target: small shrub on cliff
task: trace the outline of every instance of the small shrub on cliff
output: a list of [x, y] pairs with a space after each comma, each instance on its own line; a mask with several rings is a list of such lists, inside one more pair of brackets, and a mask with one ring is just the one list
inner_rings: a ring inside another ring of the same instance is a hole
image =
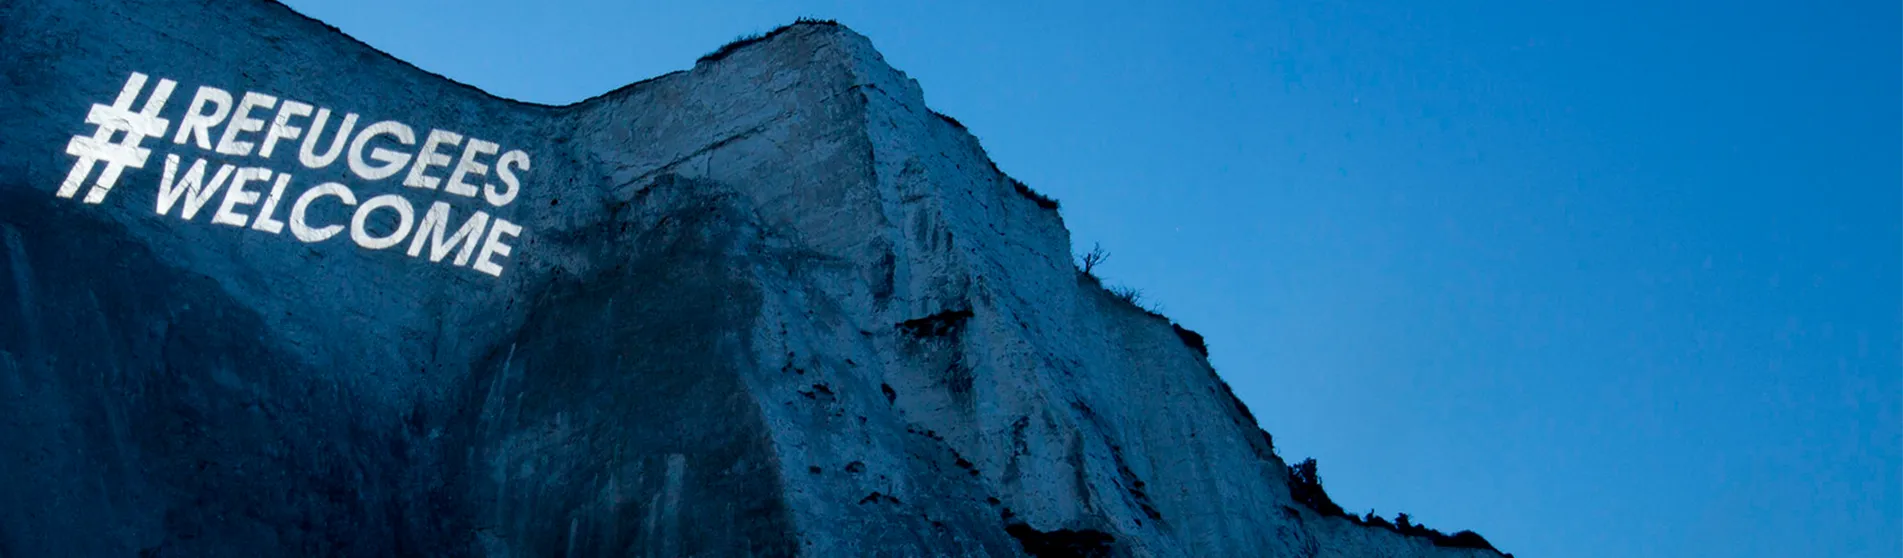
[[1347, 513], [1330, 499], [1323, 489], [1316, 459], [1308, 458], [1300, 463], [1289, 466], [1288, 486], [1292, 498], [1324, 516], [1349, 517]]
[[[1331, 500], [1323, 490], [1315, 459], [1311, 458], [1288, 466], [1288, 486], [1292, 499], [1325, 516], [1338, 516], [1360, 525], [1387, 529], [1403, 535], [1426, 538], [1434, 546], [1499, 551], [1481, 536], [1471, 531], [1461, 531], [1451, 536], [1417, 523], [1407, 513], [1398, 513], [1393, 523], [1371, 510], [1362, 516], [1349, 514]], [[1508, 558], [1512, 558], [1512, 554], [1502, 554]]]
[[1386, 528], [1392, 530], [1395, 526], [1385, 518], [1375, 514], [1374, 510], [1370, 510], [1362, 519], [1362, 523], [1368, 525]]
[[1093, 249], [1089, 252], [1084, 254], [1078, 255], [1078, 261], [1077, 265], [1082, 273], [1095, 278], [1094, 272], [1096, 267], [1106, 262], [1110, 256], [1109, 252], [1102, 248], [1101, 243], [1093, 244]]
[[1407, 536], [1427, 538], [1431, 544], [1442, 547], [1487, 550], [1500, 552], [1485, 539], [1474, 531], [1464, 530], [1451, 536], [1416, 522], [1406, 513], [1398, 513], [1393, 523], [1377, 515], [1372, 510], [1360, 521], [1365, 525], [1384, 528]]

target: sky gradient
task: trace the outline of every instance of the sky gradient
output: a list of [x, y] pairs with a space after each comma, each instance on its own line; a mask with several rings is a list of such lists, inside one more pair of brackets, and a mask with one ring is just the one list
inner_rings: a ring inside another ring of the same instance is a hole
[[1441, 531], [1472, 529], [1519, 557], [1895, 557], [1903, 554], [1903, 46], [1897, 2], [1525, 2], [1159, 3], [1101, 1], [914, 3], [741, 1], [735, 2], [294, 0], [290, 5], [413, 64], [506, 97], [561, 105], [680, 68], [740, 34], [765, 31], [803, 16], [836, 19], [870, 38], [892, 64], [922, 82], [929, 105], [966, 123], [1003, 170], [1060, 201], [1078, 250], [1099, 242], [1114, 255], [1100, 270], [1110, 283], [1140, 288], [1163, 312], [1208, 337], [1213, 363], [1274, 437], [1284, 458], [1316, 457], [1329, 494], [1351, 512], [1406, 513]]

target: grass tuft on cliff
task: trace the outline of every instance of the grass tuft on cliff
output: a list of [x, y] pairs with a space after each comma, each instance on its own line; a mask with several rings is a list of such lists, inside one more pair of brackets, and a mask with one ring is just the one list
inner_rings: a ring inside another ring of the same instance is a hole
[[763, 41], [791, 28], [801, 25], [816, 25], [835, 26], [839, 24], [834, 20], [801, 17], [791, 24], [784, 25], [763, 34], [756, 33], [743, 35], [709, 53], [698, 58], [696, 64], [718, 61], [747, 46]]

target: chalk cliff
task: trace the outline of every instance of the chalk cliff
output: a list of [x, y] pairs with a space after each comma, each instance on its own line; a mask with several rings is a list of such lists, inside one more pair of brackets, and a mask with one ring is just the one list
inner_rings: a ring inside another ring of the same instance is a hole
[[714, 53], [692, 67], [567, 106], [538, 106], [497, 98], [404, 64], [273, 2], [75, 0], [7, 3], [0, 13], [0, 369], [0, 556], [1378, 556], [1497, 556], [1319, 513], [1292, 497], [1287, 465], [1208, 364], [1199, 336], [1116, 298], [1077, 270], [1057, 206], [1001, 173], [963, 126], [928, 109], [917, 83], [887, 65], [866, 38], [833, 23], [800, 23]]

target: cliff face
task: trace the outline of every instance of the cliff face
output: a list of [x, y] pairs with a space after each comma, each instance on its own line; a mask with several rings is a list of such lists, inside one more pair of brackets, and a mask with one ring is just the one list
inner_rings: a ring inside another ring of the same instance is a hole
[[1072, 267], [1068, 234], [1054, 207], [999, 172], [963, 127], [928, 110], [916, 82], [886, 65], [865, 38], [836, 24], [798, 24], [705, 59], [694, 67], [561, 108], [509, 102], [410, 67], [272, 2], [72, 1], [0, 6], [0, 316], [0, 556], [455, 555], [1494, 556], [1321, 515], [1291, 499], [1285, 463], [1210, 367], [1194, 335], [1118, 299]]

